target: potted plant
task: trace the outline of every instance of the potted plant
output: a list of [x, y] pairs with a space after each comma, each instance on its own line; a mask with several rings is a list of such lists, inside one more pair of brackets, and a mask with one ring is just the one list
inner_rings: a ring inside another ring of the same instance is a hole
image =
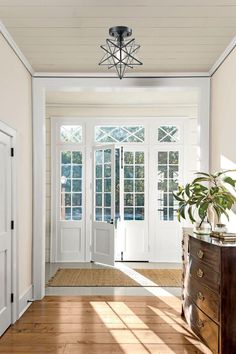
[[186, 219], [187, 214], [192, 223], [195, 224], [195, 232], [199, 233], [208, 234], [212, 231], [212, 226], [213, 218], [215, 217], [217, 221], [216, 223], [221, 230], [225, 231], [224, 226], [221, 221], [221, 216], [224, 214], [229, 221], [229, 212], [236, 201], [236, 198], [225, 185], [229, 184], [232, 191], [236, 191], [236, 180], [227, 175], [228, 172], [236, 172], [233, 170], [226, 170], [228, 171], [223, 171], [212, 174], [201, 172], [196, 173], [198, 176], [190, 183], [188, 183], [184, 186], [178, 186], [178, 192], [173, 194], [179, 205], [177, 212], [178, 220]]

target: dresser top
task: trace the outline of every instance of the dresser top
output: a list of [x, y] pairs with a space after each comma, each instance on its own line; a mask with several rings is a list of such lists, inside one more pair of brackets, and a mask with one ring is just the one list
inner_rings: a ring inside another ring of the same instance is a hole
[[197, 234], [193, 232], [189, 232], [188, 235], [193, 238], [198, 239], [207, 243], [213, 244], [220, 247], [236, 247], [236, 241], [234, 242], [229, 242], [223, 241], [217, 238], [213, 237], [212, 237], [209, 235], [203, 235]]

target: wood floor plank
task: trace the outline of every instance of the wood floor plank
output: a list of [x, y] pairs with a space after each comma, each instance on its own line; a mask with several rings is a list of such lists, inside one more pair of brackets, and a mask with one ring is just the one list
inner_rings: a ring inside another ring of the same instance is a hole
[[41, 302], [37, 301], [32, 304], [31, 308], [37, 309], [62, 308], [94, 308], [94, 303], [95, 303], [97, 307], [105, 307], [108, 305], [107, 304], [111, 306], [115, 304], [116, 304], [117, 307], [120, 304], [128, 306], [131, 308], [142, 308], [148, 306], [155, 306], [159, 308], [168, 308], [170, 307], [178, 310], [181, 308], [181, 304], [178, 300], [178, 302], [174, 302], [171, 304], [170, 302], [160, 301], [156, 300], [158, 301], [87, 301], [59, 302], [51, 301], [50, 303], [49, 301]]
[[149, 330], [150, 330], [156, 333], [181, 333], [186, 335], [192, 333], [186, 324], [180, 325], [174, 323], [172, 324], [164, 324], [166, 323], [158, 324], [135, 324], [127, 325], [123, 323], [121, 324], [114, 324], [110, 323], [106, 324], [83, 324], [79, 323], [77, 324], [53, 323], [55, 324], [31, 323], [32, 324], [19, 322], [10, 328], [8, 333], [71, 333], [75, 333], [94, 332], [101, 333], [108, 332], [112, 329]]
[[81, 301], [79, 302], [101, 301], [121, 301], [128, 302], [132, 301], [139, 302], [147, 301], [150, 302], [161, 301], [172, 304], [175, 303], [180, 303], [180, 297], [172, 296], [164, 296], [160, 297], [154, 296], [128, 296], [112, 295], [106, 296], [108, 295], [100, 295], [92, 296], [94, 295], [90, 295], [86, 296], [46, 296], [40, 301], [45, 302], [76, 302]]
[[63, 344], [55, 345], [27, 345], [26, 344], [21, 346], [17, 345], [1, 345], [1, 338], [0, 340], [0, 353], [3, 354], [10, 354], [8, 353], [15, 354], [64, 354], [65, 352], [65, 347], [67, 347]]
[[111, 296], [81, 297], [56, 297], [52, 296], [34, 303], [26, 312], [17, 323], [10, 328], [0, 339], [0, 353], [7, 354], [31, 354], [35, 353], [48, 354], [121, 354], [171, 354], [198, 353], [209, 354], [210, 352], [194, 335], [180, 316], [179, 299], [174, 297], [170, 298], [144, 297], [115, 297]]
[[175, 317], [180, 315], [180, 310], [178, 311], [174, 309], [170, 308], [165, 308], [161, 309], [154, 306], [149, 306], [138, 308], [139, 307], [133, 308], [126, 305], [109, 307], [109, 305], [102, 307], [94, 305], [94, 308], [78, 308], [80, 307], [72, 308], [47, 308], [49, 309], [41, 308], [33, 308], [29, 309], [28, 314], [36, 315], [39, 316], [44, 315], [51, 316], [72, 315], [88, 316], [96, 314], [99, 315], [138, 315], [136, 316], [142, 315], [149, 316], [160, 315], [164, 315], [164, 314], [168, 315], [175, 316]]
[[122, 330], [112, 329], [107, 333], [102, 334], [98, 333], [50, 333], [50, 335], [43, 333], [6, 333], [1, 340], [3, 344], [23, 345], [26, 343], [30, 343], [34, 345], [39, 344], [67, 344], [86, 343], [103, 344], [107, 343], [129, 344], [141, 343], [150, 344], [190, 344], [195, 343], [197, 344], [198, 340], [192, 336], [189, 338], [186, 336], [179, 333], [162, 333], [157, 334], [150, 330]]
[[106, 344], [100, 345], [94, 344], [90, 345], [86, 344], [73, 344], [71, 345], [66, 345], [66, 349], [64, 354], [95, 354], [93, 353], [100, 354], [211, 354], [211, 352], [205, 347], [200, 344], [196, 345], [187, 345], [183, 346], [178, 344], [170, 345], [161, 344], [161, 345], [156, 344], [152, 345], [132, 344], [121, 344], [123, 345], [115, 344]]

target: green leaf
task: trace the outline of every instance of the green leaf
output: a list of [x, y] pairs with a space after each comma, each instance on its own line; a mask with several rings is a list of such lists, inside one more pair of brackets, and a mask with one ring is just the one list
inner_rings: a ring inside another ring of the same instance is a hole
[[209, 177], [212, 176], [210, 174], [203, 172], [197, 172], [194, 174], [199, 175], [201, 175]]
[[187, 196], [190, 198], [190, 184], [188, 184], [190, 183], [186, 184], [185, 191]]
[[235, 187], [236, 181], [230, 177], [228, 176], [224, 177], [223, 180], [224, 182], [229, 184], [233, 187]]
[[192, 207], [189, 207], [188, 212], [189, 217], [192, 223], [196, 222], [195, 221], [195, 220], [192, 213]]
[[193, 184], [199, 182], [209, 182], [210, 180], [210, 178], [204, 177], [199, 177], [193, 180]]
[[174, 197], [177, 201], [182, 202], [185, 200], [183, 199], [176, 194], [174, 193], [172, 193]]
[[179, 210], [180, 216], [184, 219], [186, 219], [185, 214], [185, 206], [181, 206]]
[[206, 216], [208, 207], [209, 207], [209, 203], [207, 202], [202, 203], [199, 207], [198, 212], [198, 213], [201, 220], [204, 220]]

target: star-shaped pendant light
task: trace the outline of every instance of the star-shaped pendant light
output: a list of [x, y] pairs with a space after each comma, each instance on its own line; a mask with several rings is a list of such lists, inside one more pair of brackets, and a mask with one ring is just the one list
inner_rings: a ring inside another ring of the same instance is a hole
[[133, 67], [138, 65], [142, 65], [142, 62], [138, 60], [135, 56], [140, 47], [140, 45], [135, 44], [135, 39], [127, 38], [132, 35], [132, 29], [124, 26], [117, 26], [109, 29], [109, 35], [116, 39], [106, 39], [106, 44], [100, 47], [105, 51], [105, 54], [98, 65], [103, 65], [108, 66], [108, 70], [109, 69], [115, 68], [119, 77], [121, 80], [124, 76], [126, 69], [129, 68], [133, 69]]

